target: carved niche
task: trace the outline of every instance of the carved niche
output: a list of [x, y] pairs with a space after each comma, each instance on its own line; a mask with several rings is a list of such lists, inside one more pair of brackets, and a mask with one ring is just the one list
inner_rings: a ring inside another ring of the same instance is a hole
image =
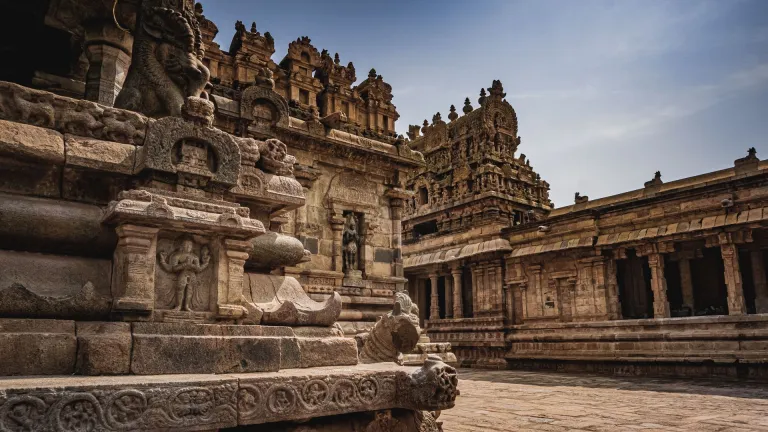
[[158, 243], [158, 263], [156, 267], [155, 310], [170, 310], [190, 312], [197, 311], [206, 311], [210, 310], [211, 296], [210, 289], [214, 286], [215, 280], [213, 273], [215, 266], [212, 262], [211, 245], [198, 241], [189, 236], [183, 235], [176, 238], [159, 238]]

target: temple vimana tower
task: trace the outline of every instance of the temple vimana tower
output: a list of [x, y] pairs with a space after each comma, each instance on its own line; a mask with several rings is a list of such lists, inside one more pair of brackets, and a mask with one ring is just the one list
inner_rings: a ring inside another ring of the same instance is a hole
[[423, 342], [418, 310], [404, 290], [400, 229], [408, 172], [424, 165], [423, 157], [395, 135], [392, 88], [373, 70], [357, 86], [355, 68], [317, 50], [305, 36], [291, 43], [282, 62], [273, 63], [274, 39], [238, 22], [229, 52], [212, 42], [217, 27], [205, 18], [201, 5], [186, 0], [54, 0], [47, 2], [7, 2], [0, 6], [1, 17], [16, 17], [1, 45], [18, 57], [0, 68], [0, 431], [389, 431], [436, 432], [442, 430], [439, 412], [454, 407], [458, 380], [446, 343]]
[[555, 207], [549, 197], [550, 185], [534, 169], [520, 138], [517, 114], [500, 81], [487, 82], [478, 95], [397, 134], [396, 91], [377, 70], [360, 71], [349, 61], [302, 36], [277, 48], [268, 23], [237, 23], [229, 47], [214, 42], [219, 30], [191, 0], [52, 0], [1, 5], [0, 14], [11, 17], [2, 36], [4, 51], [16, 59], [0, 66], [0, 430], [136, 430], [439, 431], [439, 411], [452, 408], [458, 395], [456, 366], [590, 371], [623, 374], [768, 377], [768, 233], [768, 165], [752, 150], [737, 150], [722, 170], [668, 182], [658, 172], [636, 190], [594, 200], [577, 192], [571, 205]]

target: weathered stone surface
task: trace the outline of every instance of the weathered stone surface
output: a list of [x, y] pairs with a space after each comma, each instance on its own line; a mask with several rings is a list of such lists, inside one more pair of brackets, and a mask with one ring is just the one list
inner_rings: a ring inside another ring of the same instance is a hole
[[338, 323], [330, 327], [308, 326], [297, 326], [292, 328], [297, 337], [341, 337], [345, 335]]
[[0, 191], [15, 194], [19, 196], [24, 195], [28, 195], [57, 198], [61, 197], [61, 192], [62, 184], [61, 180], [63, 167], [59, 165], [44, 165], [31, 160], [24, 160], [6, 156], [0, 156]]
[[76, 374], [87, 375], [117, 375], [130, 373], [131, 350], [132, 344], [131, 328], [129, 323], [109, 322], [77, 322], [76, 331], [78, 347], [77, 352]]
[[245, 300], [263, 312], [261, 322], [265, 324], [284, 325], [292, 325], [329, 326], [335, 323], [341, 312], [341, 298], [338, 293], [334, 293], [323, 302], [316, 302], [309, 297], [295, 278], [265, 274], [251, 273], [246, 273]]
[[231, 377], [207, 375], [176, 375], [160, 379], [132, 376], [116, 377], [98, 377], [24, 378], [0, 382], [0, 391], [4, 396], [0, 412], [15, 414], [4, 415], [0, 422], [0, 426], [7, 430], [25, 430], [45, 432], [70, 431], [157, 431], [216, 430], [237, 425], [237, 380]]
[[576, 431], [580, 430], [617, 431], [640, 430], [671, 431], [675, 429], [693, 431], [755, 429], [765, 428], [768, 417], [768, 387], [763, 383], [750, 382], [746, 380], [654, 379], [633, 376], [611, 377], [579, 373], [572, 374], [550, 371], [494, 371], [474, 369], [461, 369], [461, 396], [453, 409], [442, 412], [440, 417], [445, 431], [485, 432], [490, 431]]
[[66, 165], [111, 172], [128, 175], [133, 173], [135, 162], [136, 147], [132, 145], [83, 137], [68, 134], [65, 135], [66, 153]]
[[64, 141], [61, 134], [52, 130], [24, 124], [0, 120], [0, 154], [8, 156], [54, 164], [63, 164], [65, 160]]
[[220, 375], [171, 375], [160, 377], [130, 376], [80, 377], [40, 377], [0, 380], [0, 412], [16, 414], [0, 418], [0, 426], [12, 430], [23, 425], [29, 430], [42, 431], [79, 430], [74, 427], [85, 423], [93, 431], [134, 430], [148, 431], [215, 430], [221, 428], [286, 421], [304, 421], [309, 418], [388, 409], [416, 409], [402, 404], [406, 401], [399, 393], [398, 381], [407, 380], [413, 369], [397, 367], [393, 364], [379, 364], [338, 367], [323, 367], [267, 373], [247, 373]]
[[248, 265], [256, 268], [269, 269], [288, 266], [293, 266], [310, 260], [310, 253], [305, 249], [303, 244], [296, 238], [284, 235], [274, 232], [269, 232], [252, 240], [253, 248], [249, 258]]
[[132, 374], [151, 375], [181, 373], [219, 373], [275, 371], [280, 370], [282, 337], [292, 338], [293, 334], [290, 328], [256, 326], [192, 325], [181, 323], [133, 323], [133, 345], [131, 367]]
[[38, 90], [31, 89], [12, 83], [0, 81], [0, 104], [4, 109], [0, 110], [0, 118], [6, 120], [54, 129], [62, 133], [93, 137], [111, 141], [140, 145], [144, 140], [148, 119], [135, 112], [106, 107], [89, 101], [73, 99]]
[[74, 373], [77, 345], [75, 334], [75, 323], [71, 321], [64, 321], [37, 319], [0, 319], [0, 375], [4, 376], [13, 375], [68, 375]]
[[350, 338], [338, 337], [310, 338], [300, 337], [298, 339], [301, 351], [301, 367], [305, 368], [327, 366], [352, 365], [358, 364], [358, 358], [357, 345], [354, 339]]
[[360, 360], [365, 363], [384, 362], [391, 361], [403, 364], [403, 354], [411, 351], [418, 342], [421, 330], [418, 324], [418, 315], [414, 314], [414, 306], [408, 295], [403, 292], [398, 292], [395, 296], [394, 307], [392, 311], [381, 318], [374, 326], [368, 334], [356, 335], [356, 339], [360, 348]]
[[[140, 23], [134, 35], [133, 58], [123, 88], [115, 100], [115, 106], [139, 112], [152, 117], [181, 116], [181, 109], [185, 99], [191, 96], [198, 97], [204, 94], [210, 75], [208, 68], [203, 65], [201, 58], [204, 49], [200, 37], [200, 29], [192, 9], [184, 7], [179, 10], [161, 7], [162, 3], [147, 3], [138, 11]], [[174, 29], [165, 33], [164, 29]]]
[[302, 353], [298, 338], [294, 337], [280, 337], [281, 345], [280, 369], [287, 369], [300, 368], [302, 363]]
[[[0, 214], [0, 246], [4, 249], [54, 253], [107, 258], [111, 259], [117, 239], [114, 230], [101, 224], [102, 209], [94, 205], [56, 200], [5, 194], [0, 193], [0, 206], [3, 210]], [[78, 288], [83, 286], [79, 283]]]
[[456, 369], [443, 363], [438, 356], [430, 355], [422, 367], [406, 375], [399, 376], [398, 385], [398, 392], [402, 406], [421, 410], [438, 411], [451, 408], [455, 405], [455, 399], [459, 395], [458, 384], [458, 377]]
[[111, 305], [110, 290], [111, 263], [107, 260], [7, 251], [0, 251], [0, 267], [7, 269], [0, 274], [0, 317], [25, 317], [79, 319], [93, 319], [106, 318], [109, 314]]

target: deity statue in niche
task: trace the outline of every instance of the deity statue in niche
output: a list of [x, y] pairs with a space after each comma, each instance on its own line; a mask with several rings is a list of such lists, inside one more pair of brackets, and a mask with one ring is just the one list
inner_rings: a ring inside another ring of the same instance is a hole
[[344, 272], [348, 274], [359, 273], [358, 264], [358, 253], [359, 245], [358, 220], [354, 213], [347, 213], [343, 236], [343, 256]]
[[203, 295], [196, 289], [197, 281], [197, 275], [205, 270], [208, 266], [210, 262], [210, 254], [209, 250], [205, 245], [201, 248], [199, 257], [194, 250], [195, 245], [192, 239], [188, 238], [184, 238], [178, 248], [169, 255], [165, 252], [158, 252], [158, 260], [162, 269], [169, 273], [176, 274], [177, 280], [175, 297], [176, 304], [173, 309], [179, 311], [179, 310], [190, 311], [193, 297]]

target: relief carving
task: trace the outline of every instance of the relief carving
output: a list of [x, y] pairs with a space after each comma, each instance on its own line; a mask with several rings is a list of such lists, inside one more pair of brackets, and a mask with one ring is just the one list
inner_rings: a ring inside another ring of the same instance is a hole
[[198, 275], [206, 269], [211, 261], [210, 252], [207, 246], [202, 246], [199, 253], [195, 251], [196, 246], [192, 238], [183, 238], [179, 246], [169, 255], [165, 252], [158, 252], [158, 262], [164, 271], [176, 275], [175, 302], [172, 310], [192, 311], [194, 305], [198, 307], [206, 302], [203, 290], [199, 289]]
[[350, 277], [360, 277], [361, 275], [358, 268], [360, 235], [358, 233], [358, 220], [354, 213], [347, 213], [342, 239], [343, 241], [343, 270], [346, 275]]

